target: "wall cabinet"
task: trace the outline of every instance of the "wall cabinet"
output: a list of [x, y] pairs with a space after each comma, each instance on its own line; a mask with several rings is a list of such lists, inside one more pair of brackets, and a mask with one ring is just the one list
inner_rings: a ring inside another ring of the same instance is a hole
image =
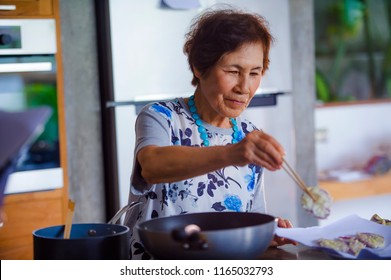
[[56, 22], [57, 52], [55, 56], [57, 67], [56, 78], [59, 135], [60, 155], [60, 165], [63, 171], [63, 187], [58, 189], [45, 191], [10, 194], [5, 196], [4, 205], [4, 211], [7, 218], [0, 230], [0, 259], [33, 259], [33, 239], [32, 232], [37, 229], [62, 224], [64, 225], [67, 208], [68, 192], [67, 162], [64, 105], [63, 79], [59, 15], [59, 0], [19, 1], [20, 0], [8, 1], [0, 0], [0, 6], [16, 5], [15, 10], [0, 10], [0, 18], [54, 18]]
[[53, 8], [53, 0], [7, 0], [0, 0], [0, 15], [2, 18], [13, 17], [13, 18], [18, 17], [40, 17], [38, 18], [47, 17], [52, 17], [54, 13]]

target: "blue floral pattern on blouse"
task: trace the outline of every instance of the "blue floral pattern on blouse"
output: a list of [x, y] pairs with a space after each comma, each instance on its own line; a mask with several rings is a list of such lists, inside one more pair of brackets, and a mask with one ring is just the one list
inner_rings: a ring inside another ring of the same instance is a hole
[[259, 175], [259, 166], [257, 166], [252, 164], [248, 166], [251, 171], [251, 174], [246, 175], [245, 178], [246, 182], [248, 183], [247, 186], [247, 190], [249, 191], [253, 191], [256, 185], [257, 183], [258, 185]]
[[224, 204], [228, 210], [234, 211], [239, 213], [242, 207], [242, 202], [238, 195], [228, 195], [224, 200]]
[[162, 103], [155, 103], [151, 105], [151, 109], [166, 116], [169, 119], [171, 119], [171, 111], [166, 107], [164, 102], [160, 102]]

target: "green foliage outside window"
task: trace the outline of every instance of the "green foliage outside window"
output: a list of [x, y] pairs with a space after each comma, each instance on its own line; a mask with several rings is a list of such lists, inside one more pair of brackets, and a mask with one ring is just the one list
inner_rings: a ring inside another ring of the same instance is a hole
[[322, 102], [333, 102], [391, 98], [391, 0], [314, 0], [315, 9], [316, 85], [317, 99]]

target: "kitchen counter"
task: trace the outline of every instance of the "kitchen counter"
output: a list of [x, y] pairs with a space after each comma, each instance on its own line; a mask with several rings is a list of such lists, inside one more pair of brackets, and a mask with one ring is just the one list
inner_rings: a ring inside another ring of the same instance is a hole
[[300, 244], [296, 246], [292, 245], [287, 245], [281, 246], [277, 248], [269, 248], [259, 259], [266, 260], [330, 260], [334, 258], [324, 252], [320, 250], [314, 249]]

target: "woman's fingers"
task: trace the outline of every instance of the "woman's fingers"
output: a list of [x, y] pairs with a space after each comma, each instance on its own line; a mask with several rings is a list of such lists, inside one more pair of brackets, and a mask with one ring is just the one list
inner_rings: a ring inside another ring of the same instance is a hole
[[[291, 244], [295, 245], [299, 244], [295, 241], [275, 235], [273, 240], [270, 246], [276, 247], [277, 246], [285, 245], [286, 244]], [[291, 228], [293, 227], [290, 221], [286, 219], [277, 218], [277, 226], [283, 228]]]
[[255, 158], [255, 163], [261, 165], [266, 168], [273, 171], [281, 168], [282, 164], [282, 158], [284, 155], [284, 151], [282, 147], [274, 138], [267, 134], [261, 131], [254, 131], [248, 135], [250, 141], [254, 144], [253, 146], [254, 150], [253, 151]]
[[289, 220], [285, 219], [278, 218], [278, 224], [277, 222], [278, 227], [285, 228], [292, 228], [293, 226]]
[[269, 170], [274, 171], [280, 169], [282, 166], [283, 161], [283, 157], [285, 154], [283, 147], [271, 136], [261, 131], [256, 130], [250, 133], [241, 141], [235, 145], [235, 154], [239, 155], [234, 157], [240, 162], [235, 163], [241, 165], [248, 164], [252, 163], [263, 167]]
[[260, 132], [263, 138], [264, 138], [273, 145], [278, 152], [281, 156], [285, 156], [286, 153], [284, 148], [283, 147], [275, 138], [268, 134], [267, 134], [261, 130]]

